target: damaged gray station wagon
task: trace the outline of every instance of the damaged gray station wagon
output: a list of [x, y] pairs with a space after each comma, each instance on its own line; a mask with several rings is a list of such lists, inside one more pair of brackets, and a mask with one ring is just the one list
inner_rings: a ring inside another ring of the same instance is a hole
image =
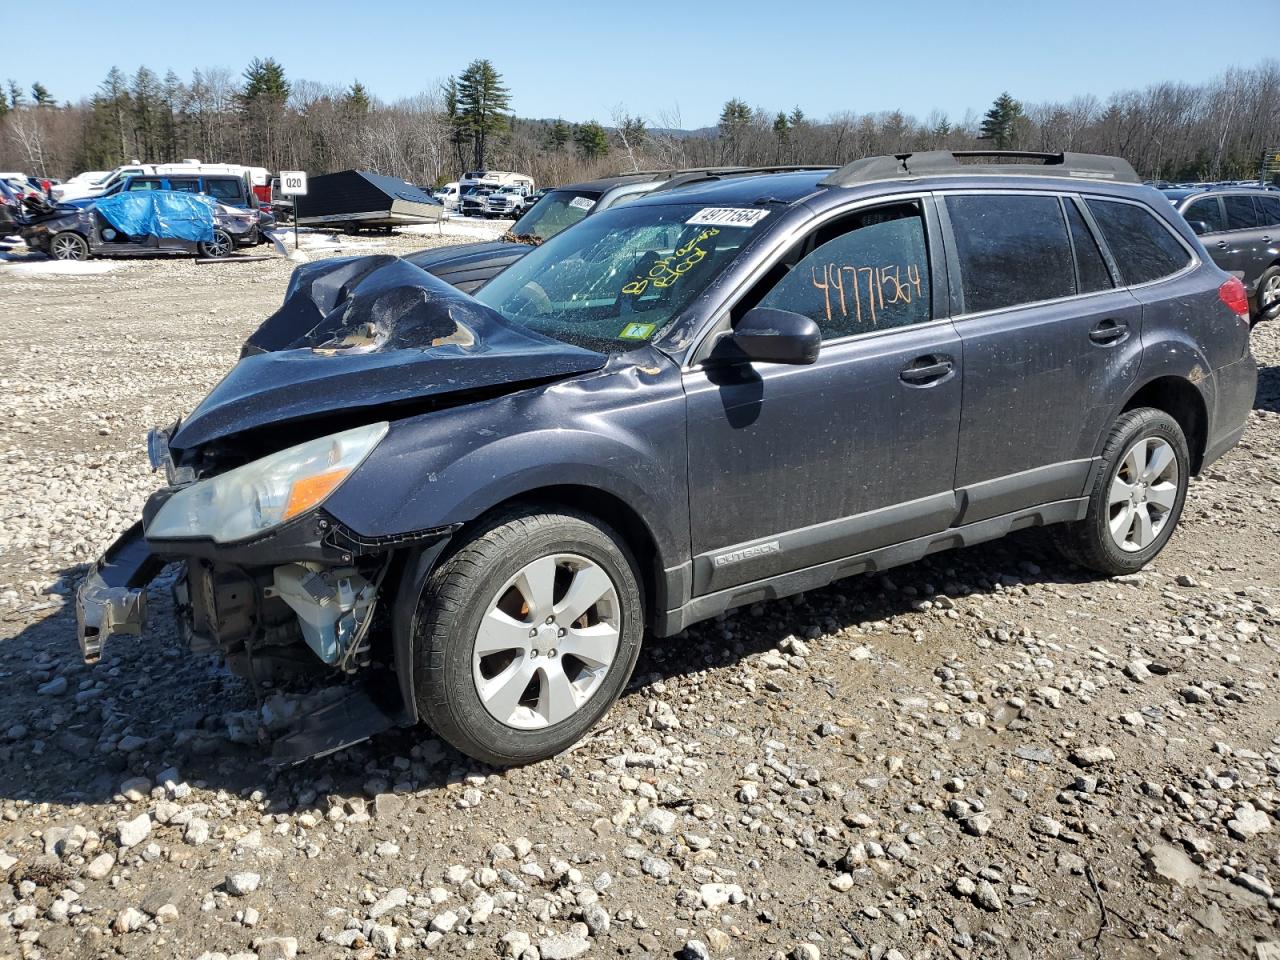
[[298, 268], [281, 307], [245, 343], [240, 361], [187, 418], [150, 438], [151, 460], [168, 475], [138, 524], [110, 549], [79, 589], [80, 645], [91, 662], [111, 633], [141, 633], [147, 584], [170, 563], [179, 629], [194, 652], [214, 652], [259, 681], [309, 663], [330, 676], [355, 675], [346, 694], [275, 745], [279, 760], [332, 750], [388, 726], [424, 721], [461, 751], [497, 765], [548, 758], [581, 738], [623, 691], [645, 634], [663, 638], [722, 611], [1049, 523], [1068, 557], [1107, 575], [1136, 571], [1163, 549], [1178, 521], [1190, 478], [1238, 441], [1256, 393], [1245, 290], [1210, 261], [1186, 222], [1122, 160], [1096, 156], [921, 153], [859, 160], [840, 169], [730, 175], [655, 194], [590, 217], [531, 251], [470, 296], [392, 255], [327, 261]]

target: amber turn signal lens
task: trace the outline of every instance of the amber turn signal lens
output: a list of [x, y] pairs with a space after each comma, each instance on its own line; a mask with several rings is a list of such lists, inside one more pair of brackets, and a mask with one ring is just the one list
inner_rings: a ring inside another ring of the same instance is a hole
[[287, 520], [315, 506], [324, 500], [350, 473], [349, 469], [344, 468], [329, 471], [297, 480], [292, 486], [282, 519]]

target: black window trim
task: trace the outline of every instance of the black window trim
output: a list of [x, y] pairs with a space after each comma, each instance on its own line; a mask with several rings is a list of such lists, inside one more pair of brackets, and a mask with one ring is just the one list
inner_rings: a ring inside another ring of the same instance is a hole
[[[1080, 196], [1089, 221], [1102, 245], [1106, 256], [1116, 268], [1118, 281], [1116, 289], [1139, 290], [1180, 278], [1198, 269], [1204, 263], [1193, 246], [1170, 224], [1146, 203], [1131, 199], [1105, 195], [1080, 193]], [[1171, 274], [1138, 284], [1124, 283], [1123, 274], [1106, 244], [1105, 234], [1093, 218], [1092, 213], [1088, 208], [1088, 200], [1096, 200], [1127, 204], [1141, 208], [1157, 221], [1183, 248], [1189, 257], [1187, 264], [1179, 270]]]
[[734, 307], [749, 292], [792, 250], [795, 244], [831, 222], [870, 208], [915, 201], [921, 205], [925, 228], [931, 287], [931, 319], [927, 322], [864, 332], [821, 342], [823, 350], [852, 341], [903, 333], [933, 327], [950, 321], [946, 298], [937, 293], [945, 288], [950, 270], [949, 247], [940, 219], [941, 213], [933, 190], [924, 189], [865, 197], [837, 206], [779, 233], [752, 271], [707, 312], [708, 317], [692, 340], [681, 365], [682, 373], [701, 371], [719, 333], [726, 330]]
[[[1119, 290], [1128, 289], [1121, 281], [1117, 265], [1104, 242], [1097, 224], [1090, 215], [1079, 194], [1071, 190], [995, 188], [975, 188], [971, 189], [949, 189], [936, 192], [938, 217], [942, 222], [948, 259], [947, 264], [951, 285], [952, 320], [958, 323], [971, 319], [988, 317], [1008, 312], [1115, 294]], [[1042, 300], [1025, 302], [981, 311], [965, 311], [962, 283], [962, 272], [954, 239], [954, 228], [947, 210], [945, 200], [947, 196], [971, 196], [975, 195], [1033, 196], [1057, 198], [1072, 255], [1073, 274], [1077, 276], [1075, 286], [1079, 290], [1078, 271], [1074, 243], [1063, 203], [1075, 202], [1096, 242], [1115, 286], [1107, 289]]]

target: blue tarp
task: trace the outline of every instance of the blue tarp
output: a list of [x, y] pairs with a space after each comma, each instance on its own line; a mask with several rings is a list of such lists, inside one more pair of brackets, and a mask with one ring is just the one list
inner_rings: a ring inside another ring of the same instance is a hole
[[214, 237], [214, 216], [217, 202], [206, 196], [172, 191], [139, 191], [120, 193], [97, 200], [93, 207], [116, 229], [130, 236], [153, 236], [166, 239], [177, 239], [195, 242], [211, 242]]

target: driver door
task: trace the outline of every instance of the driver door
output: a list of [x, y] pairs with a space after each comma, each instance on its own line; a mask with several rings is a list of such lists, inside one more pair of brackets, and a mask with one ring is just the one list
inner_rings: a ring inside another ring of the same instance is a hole
[[[686, 371], [694, 596], [705, 595], [946, 530], [957, 514], [954, 486], [961, 408], [962, 356], [959, 338], [945, 314], [946, 282], [931, 199], [920, 197], [862, 209], [815, 229], [788, 258], [795, 263], [774, 283], [779, 268], [738, 307], [753, 303], [804, 314], [816, 321], [824, 338], [818, 360], [808, 367], [763, 363], [722, 366], [705, 364]], [[857, 571], [841, 567], [838, 576]]]

